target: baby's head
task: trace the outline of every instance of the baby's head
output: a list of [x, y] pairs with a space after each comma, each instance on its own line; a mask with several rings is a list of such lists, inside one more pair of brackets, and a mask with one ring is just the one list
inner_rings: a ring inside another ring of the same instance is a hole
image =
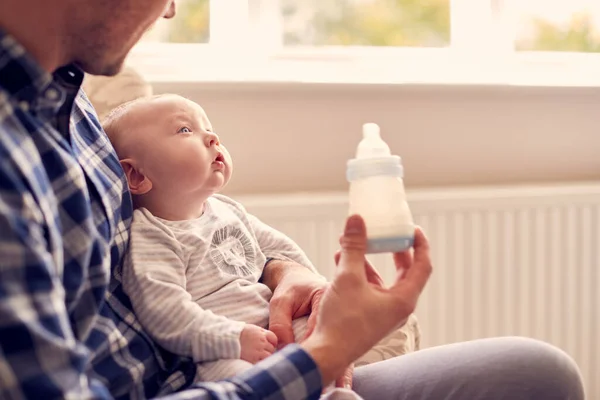
[[204, 110], [194, 102], [176, 95], [160, 95], [152, 97], [134, 100], [115, 109], [103, 120], [103, 127], [114, 146], [126, 175], [130, 190], [138, 206], [160, 209], [204, 202], [209, 196], [222, 189], [230, 179], [232, 171], [232, 162], [231, 157], [214, 132]]

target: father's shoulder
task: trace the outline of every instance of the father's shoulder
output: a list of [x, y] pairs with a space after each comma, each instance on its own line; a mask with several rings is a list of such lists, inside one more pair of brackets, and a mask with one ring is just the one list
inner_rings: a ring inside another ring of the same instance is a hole
[[75, 103], [72, 111], [71, 118], [72, 122], [77, 124], [83, 121], [89, 123], [96, 129], [103, 132], [98, 115], [94, 107], [83, 89], [80, 89], [75, 99]]
[[24, 103], [18, 103], [7, 91], [0, 87], [0, 155], [1, 161], [8, 161], [4, 158], [10, 158], [17, 153], [22, 153], [26, 150], [24, 144], [31, 139], [30, 132], [36, 129], [36, 127], [27, 116], [27, 105]]
[[15, 121], [17, 118], [16, 114], [18, 111], [19, 106], [14, 100], [7, 92], [7, 91], [0, 87], [0, 131], [6, 131], [11, 124], [8, 124], [9, 121]]
[[10, 100], [10, 98], [6, 92], [0, 86], [0, 121], [4, 120], [11, 113], [12, 107]]

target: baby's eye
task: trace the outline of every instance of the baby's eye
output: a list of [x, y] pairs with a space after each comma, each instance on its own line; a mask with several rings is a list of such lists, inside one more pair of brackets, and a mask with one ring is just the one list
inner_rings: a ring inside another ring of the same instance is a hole
[[180, 133], [190, 133], [193, 131], [187, 127], [183, 127], [177, 132]]

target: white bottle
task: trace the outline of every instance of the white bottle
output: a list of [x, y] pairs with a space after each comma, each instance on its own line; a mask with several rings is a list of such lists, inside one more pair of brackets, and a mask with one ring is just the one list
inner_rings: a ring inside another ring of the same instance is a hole
[[367, 228], [368, 242], [367, 253], [397, 252], [409, 249], [413, 243], [415, 229], [411, 213], [407, 202], [403, 179], [403, 170], [400, 157], [395, 155], [391, 155], [388, 145], [381, 139], [379, 125], [372, 123], [363, 124], [363, 138], [358, 146], [355, 159], [349, 160], [347, 164], [347, 178], [350, 183], [349, 215], [358, 214], [364, 219]]

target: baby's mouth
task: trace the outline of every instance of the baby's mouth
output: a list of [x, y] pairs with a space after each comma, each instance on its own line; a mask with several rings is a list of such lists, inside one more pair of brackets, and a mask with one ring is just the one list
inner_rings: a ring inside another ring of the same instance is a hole
[[214, 168], [221, 171], [225, 169], [225, 166], [224, 157], [222, 153], [218, 153], [215, 159], [212, 164]]

